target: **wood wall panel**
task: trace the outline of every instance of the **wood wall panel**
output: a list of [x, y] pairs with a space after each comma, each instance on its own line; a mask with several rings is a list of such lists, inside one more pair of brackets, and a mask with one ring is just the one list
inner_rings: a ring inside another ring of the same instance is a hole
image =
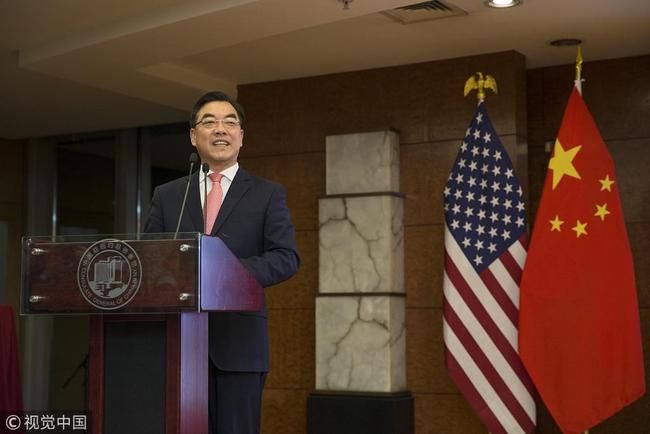
[[[549, 159], [543, 143], [554, 140], [572, 84], [573, 64], [525, 71], [525, 59], [515, 51], [380, 69], [239, 86], [239, 98], [249, 114], [241, 163], [252, 172], [282, 182], [287, 189], [288, 201], [296, 223], [303, 264], [298, 276], [291, 281], [268, 290], [270, 308], [272, 373], [265, 393], [263, 433], [305, 432], [306, 426], [306, 397], [313, 387], [314, 373], [313, 299], [317, 292], [318, 272], [318, 198], [324, 195], [325, 175], [324, 152], [326, 135], [372, 131], [393, 128], [400, 132], [401, 154], [401, 190], [405, 195], [405, 245], [407, 308], [407, 381], [415, 399], [415, 433], [471, 433], [486, 432], [447, 375], [444, 366], [441, 326], [442, 228], [441, 192], [476, 103], [473, 98], [462, 99], [463, 84], [469, 75], [479, 70], [495, 76], [499, 84], [499, 95], [487, 97], [489, 116], [509, 152], [528, 197], [528, 210], [534, 217]], [[641, 306], [642, 328], [648, 352], [650, 327], [648, 248], [650, 172], [647, 167], [650, 132], [650, 83], [646, 82], [650, 66], [650, 55], [633, 58], [584, 63], [585, 98], [606, 140], [612, 139], [610, 146], [615, 160], [635, 261]], [[638, 428], [650, 425], [647, 397], [591, 432], [640, 432]], [[538, 433], [559, 432], [542, 405], [539, 410]]]
[[306, 408], [306, 403], [309, 392], [304, 389], [298, 389], [266, 388], [264, 392], [262, 411], [262, 433], [295, 434], [306, 432], [306, 411], [296, 411], [304, 407]]
[[513, 134], [525, 128], [525, 115], [513, 116], [516, 109], [524, 110], [522, 96], [524, 81], [524, 57], [513, 51], [370, 70], [239, 86], [238, 97], [246, 109], [248, 118], [245, 130], [245, 146], [249, 147], [248, 157], [267, 155], [288, 154], [324, 150], [326, 135], [380, 130], [391, 127], [400, 130], [402, 144], [447, 140], [457, 140], [463, 137], [469, 121], [469, 116], [476, 103], [475, 95], [464, 99], [462, 93], [466, 79], [478, 70], [493, 75], [499, 83], [499, 94], [490, 96], [490, 116], [499, 134]]
[[[627, 225], [627, 231], [631, 249], [635, 262], [634, 266], [638, 293], [638, 300], [640, 308], [647, 309], [650, 315], [650, 222], [629, 223]], [[647, 358], [646, 367], [650, 361]], [[650, 338], [650, 329], [647, 337]], [[650, 327], [649, 323], [646, 327]]]
[[315, 332], [314, 309], [269, 309], [269, 334], [271, 354], [271, 370], [266, 381], [266, 387], [271, 388], [286, 388], [310, 390], [314, 388], [315, 354], [314, 338]]
[[409, 390], [414, 394], [423, 393], [446, 395], [459, 393], [456, 387], [446, 372], [443, 350], [442, 319], [442, 308], [407, 308], [406, 319], [407, 333], [406, 337], [407, 353], [407, 381]]
[[442, 307], [442, 273], [444, 257], [444, 228], [442, 224], [432, 225], [411, 226], [405, 227], [405, 259], [405, 274], [406, 308], [421, 308]]
[[621, 201], [626, 221], [631, 222], [650, 221], [650, 165], [650, 136], [645, 138], [616, 140], [607, 140], [606, 144], [614, 161], [616, 173], [616, 184], [620, 193]]
[[[238, 97], [247, 112], [244, 146], [241, 155], [241, 165], [252, 173], [283, 183], [287, 191], [288, 202], [298, 233], [298, 241], [303, 263], [297, 276], [289, 282], [267, 289], [271, 340], [271, 367], [264, 399], [263, 431], [268, 434], [299, 433], [306, 429], [306, 397], [314, 388], [314, 331], [313, 304], [318, 288], [318, 198], [325, 194], [325, 139], [327, 135], [394, 129], [399, 131], [401, 148], [400, 189], [405, 195], [405, 247], [407, 307], [407, 381], [415, 397], [416, 433], [444, 432], [473, 433], [480, 424], [445, 372], [442, 339], [442, 190], [476, 105], [475, 95], [463, 99], [462, 93], [466, 79], [478, 70], [493, 75], [499, 83], [499, 93], [488, 97], [489, 116], [518, 167], [518, 174], [525, 177], [527, 172], [525, 74], [523, 55], [511, 51], [435, 62], [239, 86]], [[281, 415], [273, 409], [284, 405]], [[297, 430], [284, 427], [282, 421]]]
[[478, 417], [469, 406], [460, 394], [446, 394], [414, 393], [415, 403], [415, 431], [419, 434], [482, 434], [488, 432]]

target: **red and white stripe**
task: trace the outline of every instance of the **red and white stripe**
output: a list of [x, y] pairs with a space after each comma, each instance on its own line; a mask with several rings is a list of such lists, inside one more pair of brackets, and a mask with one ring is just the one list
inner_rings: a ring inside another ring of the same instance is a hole
[[470, 404], [493, 434], [529, 433], [534, 430], [536, 417], [535, 391], [517, 353], [518, 337], [519, 282], [527, 251], [525, 234], [479, 275], [474, 268], [446, 226], [445, 227], [445, 255], [443, 323], [446, 363], [450, 375]]

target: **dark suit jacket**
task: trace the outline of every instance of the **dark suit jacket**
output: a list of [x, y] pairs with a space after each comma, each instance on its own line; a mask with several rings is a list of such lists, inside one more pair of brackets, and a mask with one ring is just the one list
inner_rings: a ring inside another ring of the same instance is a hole
[[[286, 203], [284, 190], [281, 185], [249, 174], [240, 167], [228, 191], [210, 235], [218, 236], [241, 261], [264, 288], [286, 280], [298, 270], [299, 262], [294, 229]], [[269, 369], [268, 352], [267, 309], [265, 301], [263, 310], [256, 312], [209, 313], [209, 345], [210, 357], [217, 368], [227, 371], [242, 371], [265, 372]], [[149, 218], [145, 226], [145, 233], [173, 232], [176, 228], [186, 184], [188, 178], [184, 177], [159, 186], [154, 191]], [[204, 222], [199, 193], [199, 175], [197, 171], [192, 176], [185, 210], [180, 228], [180, 232], [203, 232]]]

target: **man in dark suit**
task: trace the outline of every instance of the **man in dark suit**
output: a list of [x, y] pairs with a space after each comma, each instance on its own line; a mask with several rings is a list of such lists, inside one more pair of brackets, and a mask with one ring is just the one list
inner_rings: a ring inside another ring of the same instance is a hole
[[[240, 104], [222, 92], [210, 92], [199, 99], [192, 110], [190, 125], [190, 140], [204, 162], [210, 165], [207, 199], [203, 197], [203, 174], [198, 171], [191, 178], [186, 208], [181, 222], [180, 231], [187, 232], [205, 231], [202, 204], [207, 202], [206, 232], [221, 239], [264, 288], [290, 278], [298, 270], [299, 262], [294, 231], [282, 186], [249, 174], [239, 166], [237, 160], [243, 141], [245, 114]], [[210, 434], [238, 434], [259, 433], [262, 390], [269, 367], [268, 350], [267, 311], [265, 306], [261, 311], [246, 313], [209, 313], [210, 398]], [[150, 215], [145, 227], [145, 232], [169, 232], [175, 230], [187, 181], [187, 176], [155, 188]]]

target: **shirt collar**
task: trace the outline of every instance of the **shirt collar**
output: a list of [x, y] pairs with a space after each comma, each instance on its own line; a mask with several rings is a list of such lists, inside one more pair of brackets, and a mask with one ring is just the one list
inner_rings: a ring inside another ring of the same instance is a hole
[[[226, 178], [231, 182], [232, 182], [237, 172], [239, 167], [239, 163], [237, 161], [234, 165], [220, 172]], [[200, 182], [203, 182], [203, 180], [205, 176], [202, 171], [201, 173], [200, 171]], [[214, 171], [210, 170], [209, 169], [208, 176]]]

